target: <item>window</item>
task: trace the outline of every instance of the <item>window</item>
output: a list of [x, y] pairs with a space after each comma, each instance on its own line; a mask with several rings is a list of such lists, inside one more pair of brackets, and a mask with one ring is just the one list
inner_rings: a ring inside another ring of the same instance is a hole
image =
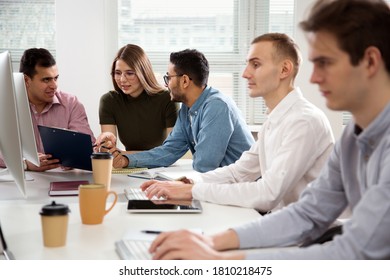
[[[251, 42], [256, 36], [268, 32], [284, 32], [293, 37], [294, 24], [294, 0], [216, 0], [212, 1], [204, 0], [183, 3], [183, 1], [173, 0], [160, 1], [156, 0], [145, 1], [133, 0], [118, 0], [119, 47], [131, 43], [140, 45], [148, 55], [159, 80], [163, 84], [162, 75], [166, 72], [170, 53], [188, 48], [193, 48], [197, 49], [205, 54], [210, 64], [210, 71], [209, 84], [233, 98], [241, 110], [248, 124], [253, 125], [263, 124], [264, 119], [265, 105], [261, 98], [251, 99], [248, 94], [245, 80], [241, 76], [246, 63], [246, 55]], [[153, 32], [158, 29], [158, 33]]]
[[24, 50], [33, 47], [42, 47], [48, 49], [55, 57], [55, 0], [39, 0], [35, 1], [15, 0], [2, 0], [0, 3], [0, 52], [8, 50], [11, 52], [14, 71], [19, 71], [19, 62]]

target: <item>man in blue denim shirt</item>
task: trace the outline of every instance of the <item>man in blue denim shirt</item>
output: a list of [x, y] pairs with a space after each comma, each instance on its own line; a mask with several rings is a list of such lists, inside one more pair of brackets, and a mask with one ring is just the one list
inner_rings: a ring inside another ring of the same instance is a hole
[[[116, 152], [115, 148], [111, 149], [115, 157], [113, 163], [114, 168], [131, 167], [147, 167], [151, 168], [171, 165], [179, 159], [190, 149], [193, 156], [193, 169], [199, 172], [204, 172], [233, 163], [255, 142], [239, 110], [233, 100], [216, 89], [207, 86], [209, 71], [208, 62], [204, 55], [196, 50], [187, 49], [179, 52], [171, 53], [168, 71], [163, 79], [170, 90], [172, 100], [182, 103], [178, 118], [172, 132], [162, 145], [153, 149], [133, 154], [126, 154], [122, 155]], [[109, 140], [115, 144], [116, 139], [102, 139], [103, 142]]]

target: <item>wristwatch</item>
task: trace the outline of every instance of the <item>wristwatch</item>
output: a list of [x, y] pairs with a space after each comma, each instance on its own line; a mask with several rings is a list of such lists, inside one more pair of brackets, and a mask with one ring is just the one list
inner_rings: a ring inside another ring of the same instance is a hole
[[28, 169], [27, 163], [26, 159], [23, 159], [23, 167], [26, 172]]

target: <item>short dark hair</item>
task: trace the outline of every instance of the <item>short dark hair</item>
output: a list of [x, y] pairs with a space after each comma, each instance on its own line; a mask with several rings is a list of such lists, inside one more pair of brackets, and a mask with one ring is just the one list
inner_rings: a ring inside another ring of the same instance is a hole
[[287, 35], [282, 33], [267, 33], [257, 37], [253, 40], [251, 44], [255, 44], [261, 42], [272, 42], [273, 46], [275, 50], [275, 55], [280, 58], [285, 59], [289, 59], [293, 63], [294, 67], [293, 78], [295, 78], [299, 70], [301, 63], [302, 59], [300, 50], [298, 46], [294, 41], [294, 40]]
[[56, 65], [56, 61], [49, 51], [47, 49], [41, 48], [32, 48], [24, 51], [22, 58], [21, 58], [19, 71], [32, 78], [37, 72], [35, 68], [37, 66], [48, 68], [49, 67]]
[[364, 55], [365, 50], [370, 46], [374, 46], [379, 49], [383, 58], [387, 70], [390, 74], [390, 34], [389, 30], [390, 24], [390, 8], [387, 3], [381, 0], [318, 0], [312, 8], [308, 18], [300, 23], [300, 27], [307, 32], [325, 31], [333, 34], [336, 38], [341, 49], [349, 54], [351, 64], [355, 66], [360, 62]]
[[174, 68], [177, 74], [185, 74], [189, 76], [192, 80], [194, 84], [200, 87], [207, 85], [209, 73], [209, 65], [207, 60], [205, 56], [200, 52], [194, 49], [187, 49], [178, 52], [174, 52], [170, 54], [170, 61], [174, 66]]

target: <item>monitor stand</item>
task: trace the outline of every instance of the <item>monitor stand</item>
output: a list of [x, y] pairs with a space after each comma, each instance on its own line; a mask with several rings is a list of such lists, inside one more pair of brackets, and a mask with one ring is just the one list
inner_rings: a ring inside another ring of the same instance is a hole
[[[0, 170], [0, 182], [13, 182], [15, 181], [11, 174], [9, 172], [7, 168]], [[26, 181], [32, 181], [35, 179], [29, 175], [25, 173], [24, 176]]]

